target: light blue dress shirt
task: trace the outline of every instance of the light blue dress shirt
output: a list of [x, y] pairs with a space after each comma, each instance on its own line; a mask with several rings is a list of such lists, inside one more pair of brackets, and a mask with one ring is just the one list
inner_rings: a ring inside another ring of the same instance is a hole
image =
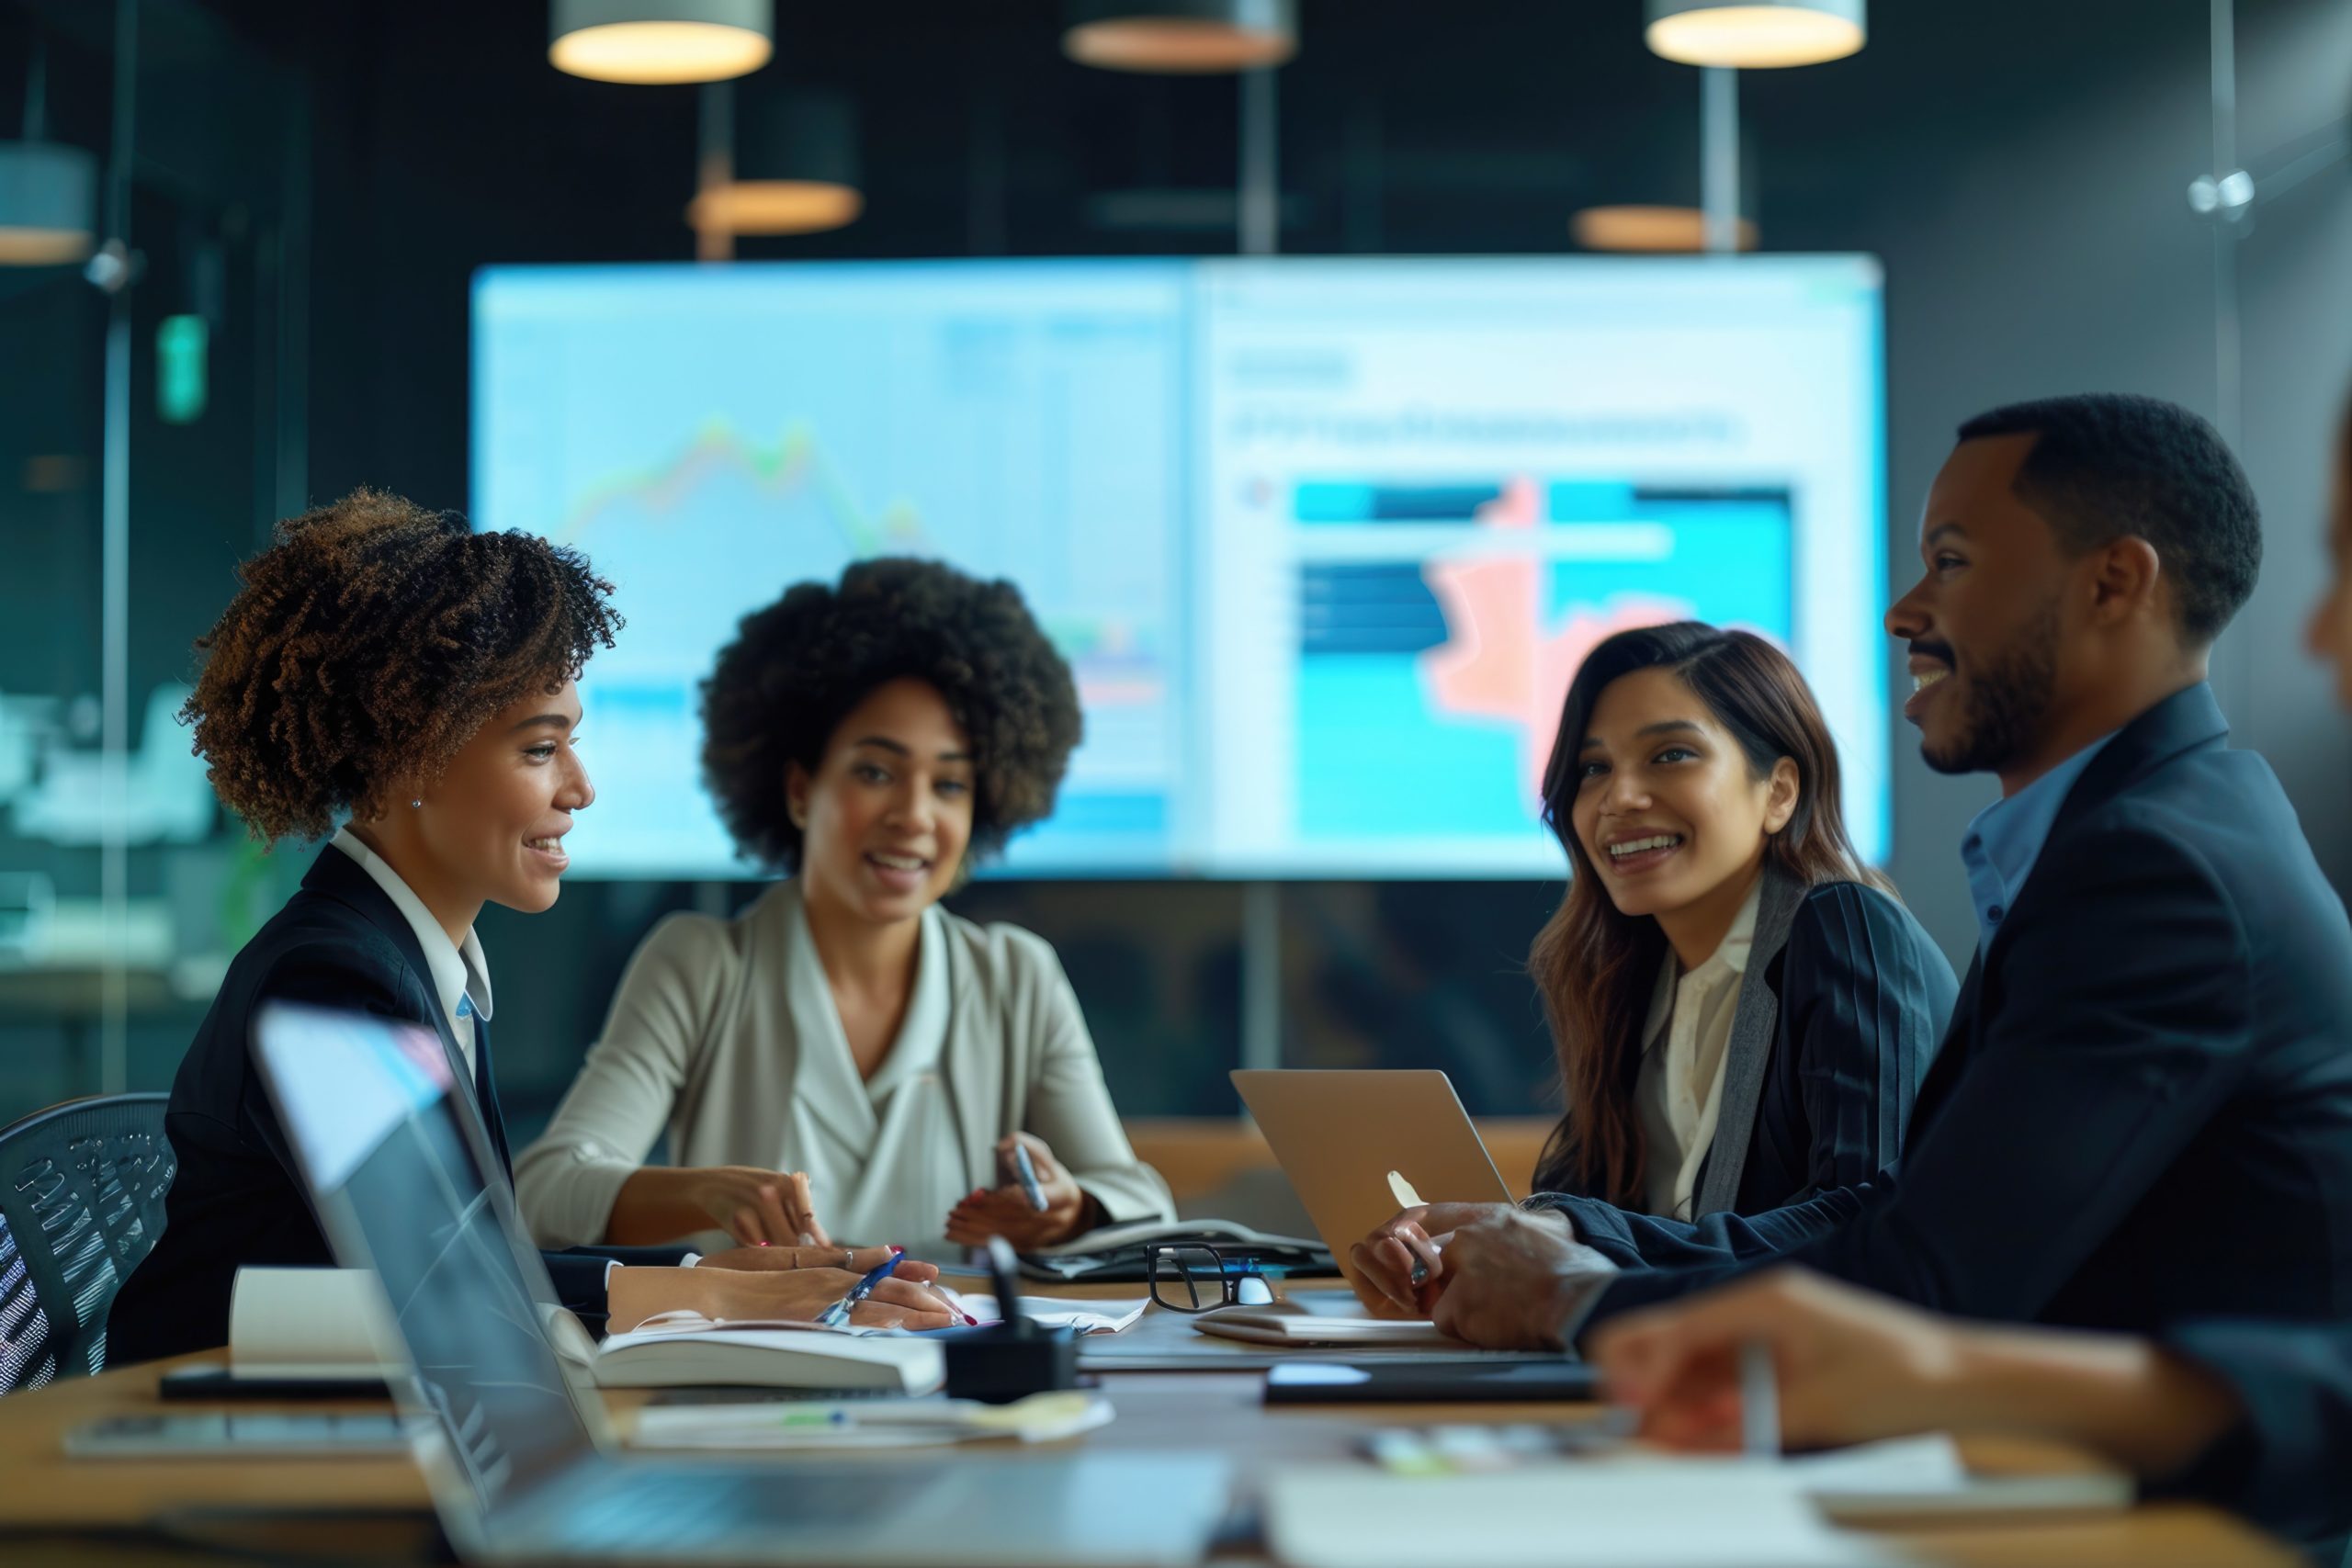
[[1971, 820], [1960, 848], [1980, 930], [1980, 952], [1989, 947], [1996, 930], [2025, 885], [2064, 802], [2075, 784], [2117, 732], [2111, 732], [2076, 752], [2016, 795], [1995, 801]]

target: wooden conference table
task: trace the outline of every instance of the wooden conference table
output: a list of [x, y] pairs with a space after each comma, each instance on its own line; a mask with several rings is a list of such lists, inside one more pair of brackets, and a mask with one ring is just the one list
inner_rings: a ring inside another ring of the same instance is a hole
[[[45, 1564], [219, 1562], [217, 1549], [160, 1537], [145, 1528], [167, 1521], [174, 1533], [297, 1559], [415, 1563], [433, 1540], [423, 1479], [406, 1459], [125, 1461], [68, 1459], [62, 1450], [65, 1432], [100, 1417], [204, 1408], [159, 1401], [156, 1377], [170, 1361], [129, 1367], [0, 1400], [0, 1562]], [[1352, 1461], [1358, 1436], [1370, 1427], [1580, 1419], [1594, 1406], [1523, 1404], [1264, 1408], [1257, 1372], [1208, 1371], [1102, 1374], [1119, 1415], [1110, 1426], [1072, 1440], [1096, 1450], [1137, 1452], [1213, 1450], [1229, 1458], [1243, 1491], [1272, 1464]], [[2071, 1568], [2211, 1568], [2222, 1564], [2294, 1564], [2301, 1560], [2278, 1542], [2215, 1508], [2159, 1503], [2116, 1513], [2031, 1521], [1901, 1522], [1879, 1531], [1928, 1562], [1971, 1568], [2064, 1562]], [[1981, 1473], [2043, 1473], [2080, 1469], [2086, 1457], [2059, 1446], [2016, 1439], [1963, 1442], [1969, 1463]], [[1143, 1287], [1031, 1287], [1037, 1294], [1133, 1299]], [[609, 1390], [606, 1396], [622, 1433], [649, 1393]], [[876, 1462], [875, 1454], [833, 1456], [797, 1450], [791, 1462]], [[244, 1510], [288, 1512], [286, 1524], [223, 1522]], [[371, 1409], [311, 1402], [288, 1410]], [[942, 1542], [941, 1562], [953, 1568], [954, 1543]], [[1219, 1555], [1218, 1562], [1252, 1562], [1247, 1553]], [[1059, 1443], [1021, 1452], [1060, 1451]]]

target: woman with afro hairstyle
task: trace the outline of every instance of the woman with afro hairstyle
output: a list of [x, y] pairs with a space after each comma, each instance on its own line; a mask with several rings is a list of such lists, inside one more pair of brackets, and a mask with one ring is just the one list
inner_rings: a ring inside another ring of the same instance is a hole
[[[980, 581], [931, 560], [876, 559], [850, 566], [837, 586], [806, 581], [744, 619], [704, 688], [705, 773], [720, 814], [743, 852], [788, 874], [734, 919], [674, 914], [650, 932], [624, 976], [604, 1032], [543, 1137], [517, 1161], [520, 1209], [541, 1244], [826, 1244], [831, 1238], [977, 1241], [1000, 1234], [1023, 1249], [1052, 1245], [1102, 1224], [1173, 1218], [1166, 1184], [1136, 1158], [1115, 1114], [1077, 999], [1050, 946], [1029, 931], [964, 921], [938, 906], [978, 860], [1048, 813], [1082, 724], [1070, 672], [1010, 583]], [[673, 1166], [642, 1163], [666, 1130]], [[1024, 1154], [1039, 1197], [1021, 1179]]]
[[[368, 1012], [434, 1029], [503, 1161], [507, 1142], [491, 1075], [492, 987], [474, 919], [486, 902], [535, 912], [555, 903], [567, 861], [560, 840], [595, 795], [573, 747], [581, 709], [574, 681], [587, 658], [618, 628], [605, 583], [578, 554], [522, 533], [472, 534], [461, 519], [365, 490], [278, 526], [274, 546], [242, 567], [243, 588], [200, 647], [208, 659], [184, 715], [218, 794], [260, 840], [332, 835], [292, 898], [234, 958], [175, 1077], [164, 1125], [177, 1162], [163, 1235], [115, 1298], [107, 1328], [112, 1360], [145, 1359], [226, 1344], [232, 1282], [241, 1266], [325, 1266], [334, 1261], [303, 1195], [283, 1127], [246, 1061], [254, 1013], [273, 999]], [[813, 1316], [880, 1258], [771, 1252], [714, 1257], [703, 1269], [671, 1250], [549, 1257], [549, 1270], [567, 1306], [620, 1327], [675, 1307], [729, 1316]], [[944, 1303], [910, 1280], [888, 1279], [876, 1291], [875, 1324], [945, 1326]]]

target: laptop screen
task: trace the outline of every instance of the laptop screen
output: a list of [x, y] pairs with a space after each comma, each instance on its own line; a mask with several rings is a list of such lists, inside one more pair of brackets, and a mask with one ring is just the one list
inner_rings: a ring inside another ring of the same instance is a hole
[[377, 1270], [418, 1375], [417, 1393], [441, 1423], [453, 1458], [485, 1511], [518, 1486], [527, 1486], [596, 1448], [543, 1326], [542, 1303], [555, 1300], [543, 1268], [514, 1218], [505, 1176], [486, 1176], [485, 1144], [472, 1110], [456, 1095], [451, 1062], [437, 1034], [422, 1027], [379, 1017], [271, 1004], [256, 1023], [254, 1050], [338, 1261]]

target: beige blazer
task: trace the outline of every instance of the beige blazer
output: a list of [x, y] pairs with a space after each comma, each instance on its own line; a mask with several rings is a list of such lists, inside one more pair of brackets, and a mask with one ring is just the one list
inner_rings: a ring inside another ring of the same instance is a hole
[[[730, 920], [673, 914], [650, 932], [625, 973], [605, 1030], [547, 1130], [514, 1163], [521, 1214], [540, 1246], [554, 1248], [601, 1242], [617, 1190], [667, 1131], [670, 1163], [683, 1167], [740, 1165], [809, 1172], [819, 1214], [834, 1239], [860, 1244], [937, 1241], [953, 1201], [976, 1188], [1000, 1184], [994, 1145], [1014, 1130], [1039, 1135], [1113, 1223], [1174, 1217], [1166, 1183], [1136, 1157], [1114, 1112], [1076, 996], [1049, 944], [1010, 924], [977, 925], [934, 907], [923, 914], [915, 991], [906, 1024], [871, 1082], [858, 1077], [808, 927], [797, 882], [784, 881]], [[706, 1249], [732, 1245], [716, 1229], [694, 1239]]]

